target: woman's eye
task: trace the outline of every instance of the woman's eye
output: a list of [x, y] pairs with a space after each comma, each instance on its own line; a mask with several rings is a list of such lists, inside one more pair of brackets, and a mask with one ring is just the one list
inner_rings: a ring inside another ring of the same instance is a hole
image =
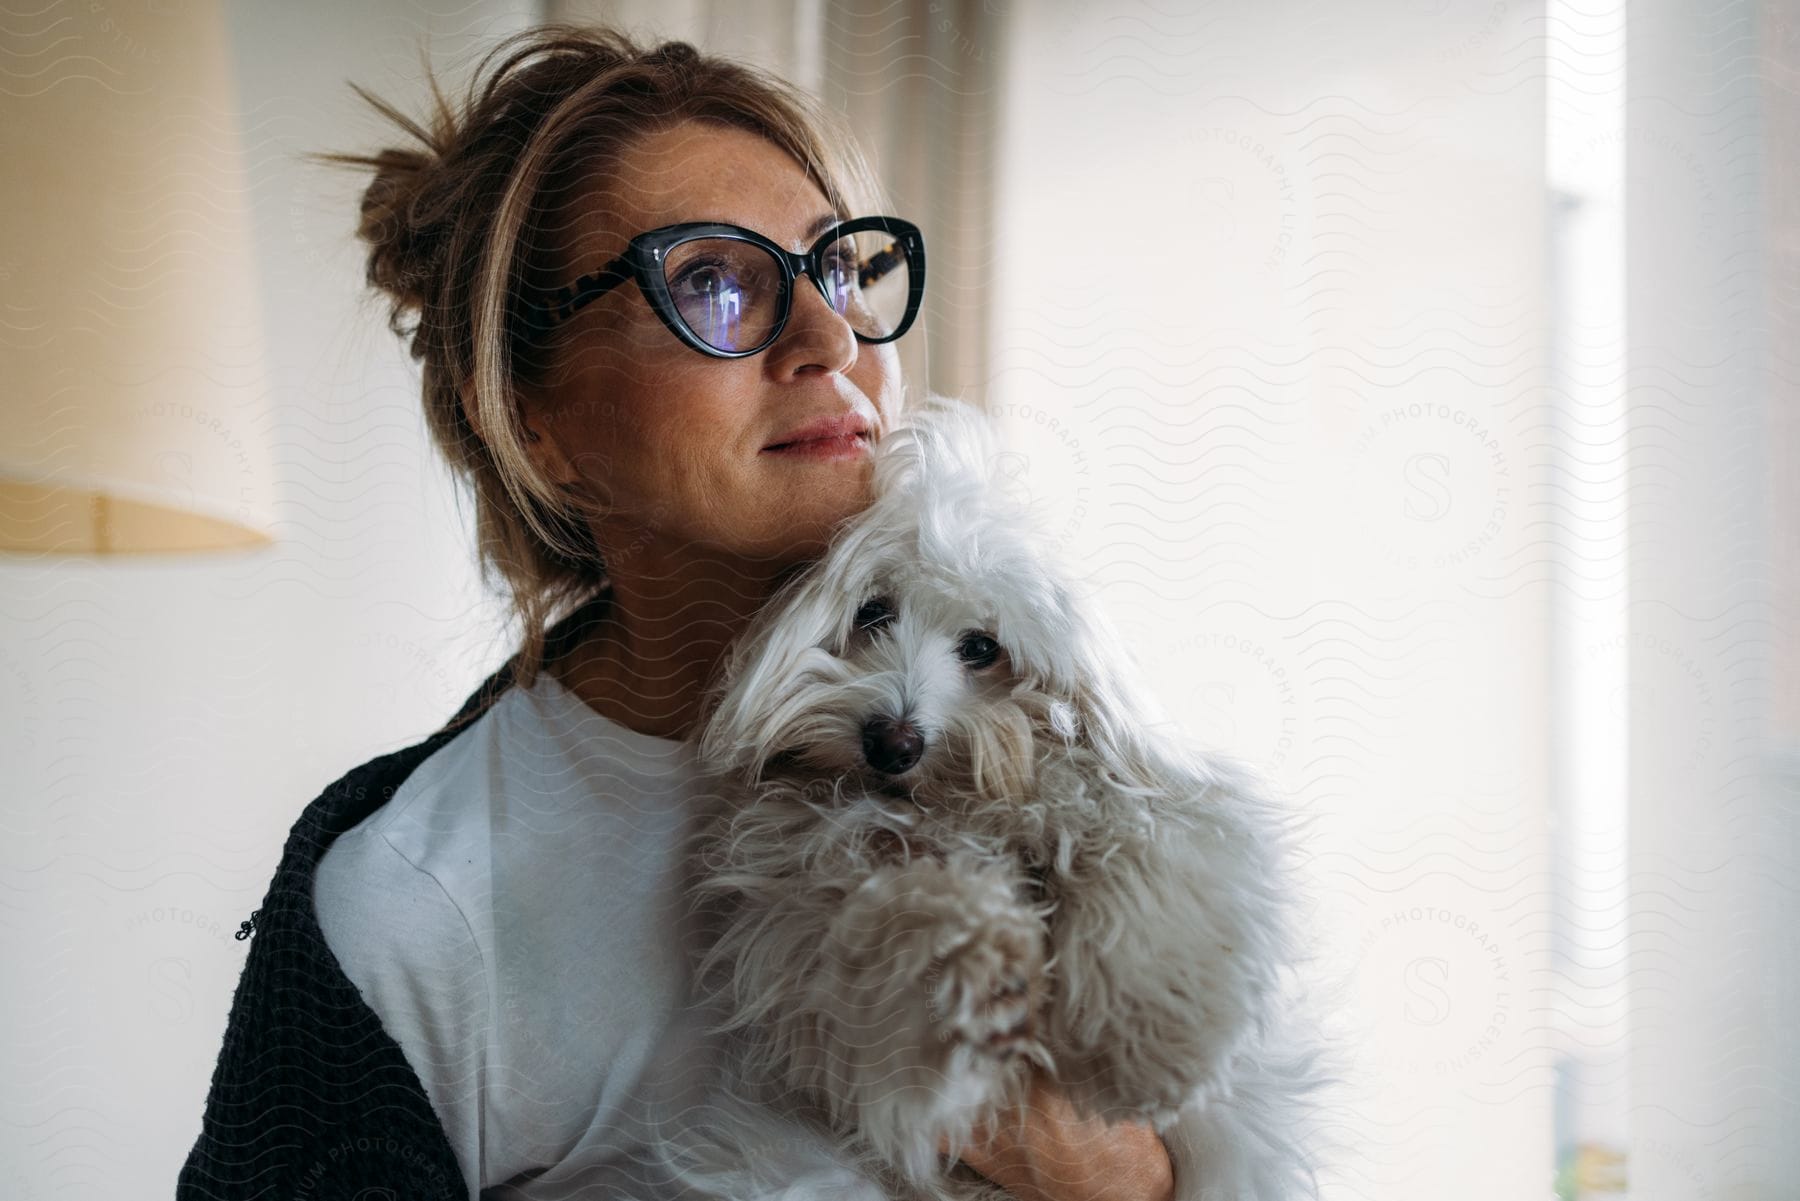
[[719, 260], [701, 259], [683, 268], [672, 282], [676, 289], [689, 288], [696, 296], [714, 296], [728, 289], [734, 289], [736, 281], [726, 273], [726, 265]]
[[855, 627], [859, 630], [873, 630], [878, 629], [892, 621], [896, 615], [890, 601], [884, 597], [877, 597], [864, 602], [857, 611], [854, 620]]
[[980, 632], [971, 632], [964, 635], [958, 645], [957, 652], [960, 659], [967, 665], [973, 668], [983, 668], [993, 665], [997, 660], [1000, 650], [998, 643], [992, 637]]

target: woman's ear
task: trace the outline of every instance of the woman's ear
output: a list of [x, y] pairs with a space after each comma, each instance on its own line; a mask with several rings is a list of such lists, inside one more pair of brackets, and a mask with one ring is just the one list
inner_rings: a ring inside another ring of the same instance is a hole
[[580, 479], [572, 462], [561, 446], [549, 415], [551, 410], [547, 402], [527, 385], [518, 385], [515, 394], [515, 403], [519, 418], [519, 425], [526, 452], [530, 455], [541, 476], [560, 488], [571, 491], [579, 485]]

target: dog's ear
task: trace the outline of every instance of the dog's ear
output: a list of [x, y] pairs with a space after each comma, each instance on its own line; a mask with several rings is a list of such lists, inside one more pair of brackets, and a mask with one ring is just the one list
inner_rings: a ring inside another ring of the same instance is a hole
[[1087, 586], [1067, 577], [1050, 579], [1051, 604], [1044, 614], [1044, 631], [1031, 641], [1039, 659], [1034, 671], [1052, 698], [1042, 715], [1047, 734], [1091, 751], [1121, 782], [1149, 787], [1166, 778], [1171, 766], [1166, 760], [1167, 738], [1173, 731], [1161, 706], [1144, 682], [1142, 665]]
[[809, 681], [829, 675], [838, 663], [833, 646], [846, 622], [845, 602], [826, 560], [814, 564], [778, 589], [727, 652], [707, 689], [706, 717], [699, 740], [699, 753], [713, 768], [755, 770], [757, 756], [779, 750], [767, 743], [796, 694]]

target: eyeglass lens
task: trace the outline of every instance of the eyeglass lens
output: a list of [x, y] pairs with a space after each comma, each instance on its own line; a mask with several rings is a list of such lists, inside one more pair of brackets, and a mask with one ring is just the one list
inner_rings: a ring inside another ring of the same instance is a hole
[[[715, 349], [736, 352], [765, 344], [778, 321], [782, 271], [774, 257], [756, 244], [730, 238], [708, 237], [680, 243], [665, 255], [665, 277], [678, 314], [693, 333]], [[887, 337], [905, 316], [910, 292], [908, 258], [903, 242], [876, 228], [846, 235], [825, 248], [823, 291], [831, 305], [864, 338]]]

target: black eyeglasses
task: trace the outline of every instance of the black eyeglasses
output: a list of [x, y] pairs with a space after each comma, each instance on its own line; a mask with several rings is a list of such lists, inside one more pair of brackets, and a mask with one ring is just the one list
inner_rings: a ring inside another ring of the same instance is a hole
[[916, 225], [894, 217], [874, 216], [845, 221], [824, 232], [806, 253], [793, 254], [765, 236], [741, 226], [710, 222], [686, 222], [650, 230], [634, 237], [620, 256], [564, 289], [526, 301], [517, 315], [522, 331], [533, 342], [595, 299], [634, 278], [659, 318], [684, 344], [713, 357], [742, 358], [761, 352], [778, 338], [791, 313], [794, 280], [806, 274], [835, 311], [846, 319], [862, 343], [885, 343], [903, 336], [916, 317], [924, 290], [925, 258], [922, 235]]

